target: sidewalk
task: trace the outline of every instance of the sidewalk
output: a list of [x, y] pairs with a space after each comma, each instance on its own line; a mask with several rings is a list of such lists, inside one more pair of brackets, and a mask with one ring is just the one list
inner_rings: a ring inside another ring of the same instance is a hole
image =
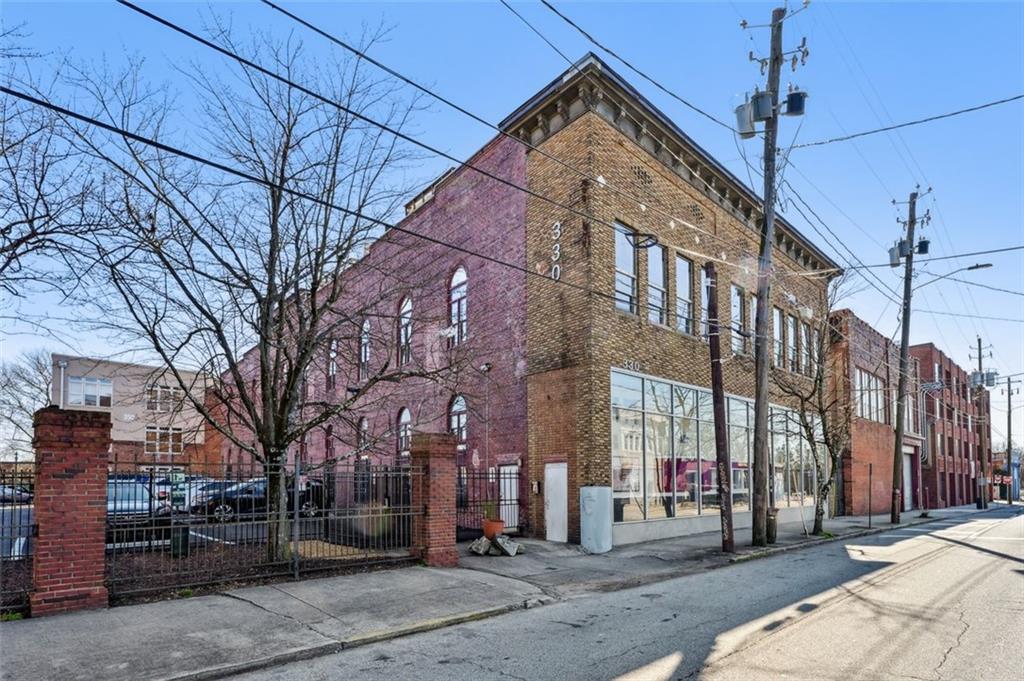
[[[750, 531], [737, 533], [738, 555], [721, 554], [719, 532], [620, 547], [604, 555], [586, 555], [574, 546], [524, 539], [525, 554], [511, 558], [464, 556], [459, 569], [415, 567], [243, 588], [217, 594], [5, 623], [0, 624], [0, 678], [11, 681], [33, 681], [37, 679], [172, 680], [222, 678], [235, 673], [320, 656], [350, 647], [563, 600], [659, 581], [828, 540], [803, 535], [800, 523], [780, 526], [777, 545], [765, 550], [743, 546]], [[866, 516], [828, 520], [825, 528], [839, 539], [892, 529], [887, 516], [876, 516], [869, 531]], [[907, 513], [899, 527], [978, 513], [972, 506], [932, 511], [929, 519], [921, 519], [917, 511]]]
[[584, 553], [579, 546], [553, 543], [532, 539], [523, 539], [524, 554], [511, 558], [471, 555], [466, 544], [460, 547], [463, 553], [459, 564], [465, 568], [521, 580], [537, 587], [550, 597], [561, 600], [594, 593], [623, 589], [704, 571], [732, 563], [761, 557], [805, 546], [948, 518], [982, 512], [972, 505], [930, 510], [928, 518], [921, 518], [919, 510], [904, 512], [898, 525], [889, 524], [889, 515], [859, 516], [846, 516], [825, 520], [824, 528], [832, 537], [804, 536], [804, 526], [798, 522], [778, 525], [777, 543], [764, 549], [749, 546], [750, 529], [736, 531], [736, 554], [721, 553], [721, 532], [711, 532], [617, 547], [607, 554], [591, 555]]
[[237, 589], [221, 594], [127, 606], [0, 624], [0, 678], [11, 681], [68, 680], [211, 679], [275, 664], [314, 657], [369, 642], [450, 625], [544, 603], [548, 600], [539, 589], [520, 581], [468, 570], [415, 567]]

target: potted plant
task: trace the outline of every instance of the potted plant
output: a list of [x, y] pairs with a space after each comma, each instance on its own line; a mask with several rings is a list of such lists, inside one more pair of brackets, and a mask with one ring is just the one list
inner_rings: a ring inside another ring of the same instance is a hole
[[496, 504], [492, 501], [485, 501], [483, 504], [483, 518], [482, 529], [485, 537], [493, 541], [495, 537], [502, 533], [504, 529], [504, 521], [498, 515], [496, 511]]

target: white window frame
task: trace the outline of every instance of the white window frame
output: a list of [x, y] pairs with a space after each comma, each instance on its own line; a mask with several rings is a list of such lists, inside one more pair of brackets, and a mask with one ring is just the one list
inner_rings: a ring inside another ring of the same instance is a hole
[[468, 335], [468, 319], [467, 310], [468, 288], [468, 276], [464, 267], [459, 266], [452, 275], [449, 284], [449, 345], [454, 346], [459, 345], [465, 341]]
[[113, 396], [112, 381], [107, 378], [72, 376], [68, 378], [68, 394], [67, 405], [77, 406], [111, 407], [113, 402]]
[[162, 384], [151, 384], [146, 387], [147, 407], [147, 411], [154, 413], [169, 413], [175, 410], [184, 400], [184, 391], [178, 386]]
[[412, 298], [406, 295], [402, 300], [399, 306], [399, 310], [397, 332], [398, 345], [397, 356], [399, 367], [412, 361], [413, 308]]
[[183, 429], [179, 427], [167, 426], [147, 425], [144, 446], [144, 452], [147, 458], [155, 460], [161, 460], [173, 461], [175, 456], [182, 457], [184, 452]]

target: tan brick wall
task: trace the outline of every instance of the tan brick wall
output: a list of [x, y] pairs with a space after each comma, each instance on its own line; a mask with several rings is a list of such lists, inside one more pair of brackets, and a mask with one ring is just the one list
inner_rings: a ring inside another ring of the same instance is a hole
[[[566, 448], [569, 467], [569, 507], [577, 506], [578, 484], [611, 484], [610, 422], [610, 368], [630, 366], [643, 373], [704, 387], [710, 384], [710, 356], [705, 341], [646, 321], [647, 251], [640, 250], [637, 277], [640, 306], [638, 315], [625, 314], [614, 307], [614, 231], [606, 224], [618, 221], [642, 233], [652, 234], [669, 249], [667, 308], [674, 310], [675, 248], [692, 261], [693, 288], [698, 287], [699, 270], [709, 256], [726, 262], [717, 264], [719, 279], [718, 303], [725, 325], [730, 308], [730, 282], [752, 292], [756, 287], [758, 233], [672, 171], [597, 114], [587, 112], [543, 142], [542, 150], [605, 180], [630, 196], [623, 196], [571, 172], [535, 152], [529, 155], [528, 174], [530, 186], [597, 219], [593, 222], [533, 197], [527, 207], [527, 263], [539, 272], [548, 272], [553, 245], [552, 224], [560, 221], [561, 284], [531, 276], [527, 286], [527, 320], [531, 481], [543, 482], [543, 461]], [[794, 276], [805, 269], [776, 248], [773, 301], [788, 312], [799, 315], [799, 308], [808, 306], [820, 314], [824, 297], [824, 279]], [[727, 335], [723, 342], [725, 391], [750, 398], [754, 394], [753, 360], [748, 357], [732, 357]], [[575, 408], [553, 398], [566, 390], [575, 395]], [[552, 421], [560, 418], [567, 433], [551, 435]], [[578, 537], [578, 520], [570, 513], [570, 541]], [[674, 224], [655, 207], [682, 219]], [[560, 380], [572, 384], [561, 392], [554, 385]], [[796, 308], [787, 299], [787, 293], [796, 297]], [[639, 196], [647, 207], [645, 211], [633, 197]], [[683, 225], [682, 220], [695, 224], [699, 230]], [[592, 294], [571, 286], [590, 288]], [[535, 526], [542, 532], [542, 517]]]

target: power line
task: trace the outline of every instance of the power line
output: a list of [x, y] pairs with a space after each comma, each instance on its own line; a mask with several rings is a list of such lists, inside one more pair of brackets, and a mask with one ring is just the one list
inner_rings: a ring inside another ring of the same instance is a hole
[[[589, 180], [595, 182], [597, 186], [606, 189], [639, 205], [652, 210], [672, 220], [677, 221], [709, 237], [729, 245], [733, 245], [717, 234], [694, 225], [685, 219], [667, 212], [656, 206], [649, 206], [637, 196], [616, 187], [602, 177], [597, 177], [567, 162], [493, 123], [444, 96], [423, 85], [372, 57], [362, 50], [278, 5], [270, 0], [260, 0], [266, 5], [333, 43], [375, 66], [412, 87], [493, 130], [503, 137], [513, 140], [532, 151]], [[519, 18], [564, 59], [572, 66], [577, 66], [562, 52], [513, 8], [502, 0], [504, 5]], [[706, 181], [700, 178], [710, 190], [721, 196], [721, 194], [709, 186]]]
[[[468, 168], [482, 175], [582, 218], [612, 229], [617, 229], [615, 224], [599, 218], [502, 177], [431, 145], [334, 101], [315, 91], [289, 79], [204, 38], [168, 20], [135, 5], [127, 0], [116, 0], [121, 4], [154, 21], [248, 67], [350, 115], [357, 119], [379, 128], [400, 139], [420, 147], [457, 164], [459, 169]], [[736, 267], [733, 263], [710, 255], [674, 246], [679, 251], [727, 266]], [[685, 220], [679, 219], [684, 224], [710, 236], [716, 236], [699, 228]]]
[[827, 139], [794, 145], [794, 149], [820, 146], [849, 140], [865, 136], [881, 133], [952, 117], [992, 107], [1019, 100], [1024, 98], [1024, 93], [955, 111], [906, 122]]
[[[928, 258], [917, 261], [923, 263], [970, 257], [974, 256], [996, 254], [1015, 251], [1024, 250], [1024, 245], [1017, 245], [1007, 247], [971, 252]], [[891, 263], [881, 263], [877, 264], [854, 266], [849, 267], [848, 269], [865, 269], [886, 268], [891, 267]], [[805, 274], [802, 276], [818, 276], [828, 274], [839, 270], [822, 270]]]
[[636, 74], [647, 81], [666, 94], [689, 108], [722, 127], [736, 133], [735, 128], [696, 106], [669, 89], [600, 42], [584, 29], [556, 8], [546, 0], [541, 0], [542, 4], [585, 37], [589, 41], [600, 49], [613, 57]]
[[[250, 182], [279, 190], [287, 194], [331, 208], [355, 218], [364, 220], [372, 224], [417, 238], [530, 275], [553, 281], [549, 276], [519, 265], [429, 236], [345, 207], [310, 194], [285, 187], [269, 180], [226, 165], [222, 163], [130, 131], [13, 89], [0, 85], [0, 92], [62, 115], [121, 136], [128, 139], [218, 170]], [[556, 282], [585, 292], [618, 301], [616, 296], [560, 279]]]
[[[942, 276], [941, 279], [952, 281], [967, 285], [986, 289], [998, 292], [1010, 294], [1024, 297], [1024, 292], [992, 286], [978, 282], [947, 276]], [[929, 272], [922, 270], [924, 273], [935, 276], [935, 273]]]
[[915, 309], [914, 312], [928, 314], [948, 316], [954, 316], [985, 320], [1001, 321], [1015, 323], [1020, 323], [1024, 324], [1024, 319], [1020, 319], [1001, 317], [980, 315], [968, 313], [958, 312], [939, 311], [920, 309]]

